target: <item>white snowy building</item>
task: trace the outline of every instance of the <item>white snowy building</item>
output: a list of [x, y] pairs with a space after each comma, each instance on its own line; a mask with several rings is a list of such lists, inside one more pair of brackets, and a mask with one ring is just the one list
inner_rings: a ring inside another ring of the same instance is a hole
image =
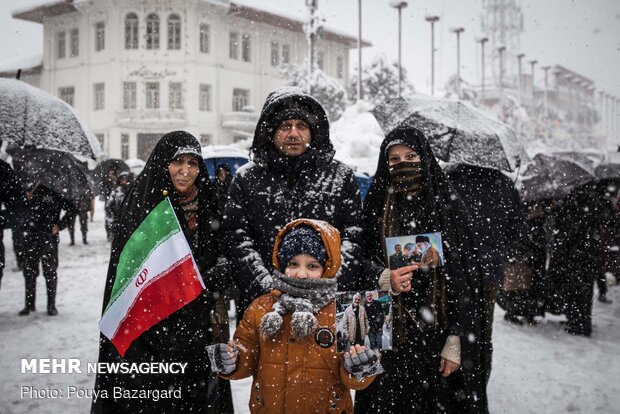
[[[266, 8], [266, 1], [192, 0], [63, 0], [14, 12], [12, 17], [43, 24], [43, 61], [39, 69], [29, 70], [30, 82], [72, 104], [95, 132], [109, 157], [146, 159], [161, 135], [174, 129], [184, 129], [200, 138], [202, 144], [227, 144], [250, 136], [253, 132], [261, 106], [269, 91], [286, 83], [280, 72], [282, 64], [303, 64], [309, 50], [303, 27], [304, 16], [294, 16]], [[349, 50], [358, 45], [355, 37], [326, 27], [316, 45], [317, 63], [326, 73], [345, 85], [348, 81]]]

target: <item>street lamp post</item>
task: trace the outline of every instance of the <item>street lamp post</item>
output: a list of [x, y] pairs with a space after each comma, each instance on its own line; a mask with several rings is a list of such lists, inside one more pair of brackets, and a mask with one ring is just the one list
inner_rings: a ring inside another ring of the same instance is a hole
[[459, 28], [455, 28], [451, 29], [452, 32], [456, 34], [457, 48], [457, 95], [458, 99], [461, 99], [461, 88], [460, 65], [460, 34], [466, 30], [462, 27], [457, 27]]
[[428, 21], [431, 25], [431, 96], [434, 96], [434, 61], [435, 52], [434, 29], [434, 24], [440, 20], [439, 16], [435, 16], [427, 15], [424, 20]]
[[402, 54], [401, 56], [402, 40], [401, 42], [402, 34], [402, 9], [407, 7], [407, 1], [393, 0], [389, 3], [391, 7], [398, 9], [398, 95], [400, 98], [402, 91], [402, 81], [401, 60]]
[[551, 67], [549, 66], [542, 66], [541, 68], [544, 72], [544, 99], [543, 103], [544, 107], [544, 116], [546, 120], [548, 117], [548, 72]]
[[517, 81], [518, 89], [518, 97], [519, 105], [522, 105], [522, 60], [525, 55], [526, 54], [521, 53], [516, 56], [518, 61], [518, 83]]
[[316, 11], [318, 7], [318, 0], [306, 0], [306, 4], [309, 9], [310, 15], [308, 42], [308, 90], [311, 95], [312, 93], [312, 76], [314, 68], [314, 53], [316, 37], [315, 28]]
[[358, 100], [363, 99], [362, 90], [362, 0], [358, 0], [358, 35], [357, 39], [358, 55], [358, 71], [357, 75], [358, 79], [357, 92], [357, 96]]
[[498, 51], [499, 55], [499, 79], [500, 95], [500, 99], [503, 99], [503, 80], [504, 64], [503, 59], [506, 48], [505, 46], [501, 46], [496, 49]]
[[481, 102], [484, 106], [485, 83], [485, 55], [484, 51], [485, 47], [485, 43], [489, 41], [488, 37], [484, 37], [477, 40], [480, 43], [481, 47]]
[[535, 78], [534, 73], [535, 65], [539, 62], [536, 60], [531, 60], [529, 62], [531, 66], [531, 77], [532, 97], [532, 107], [534, 107], [535, 93]]

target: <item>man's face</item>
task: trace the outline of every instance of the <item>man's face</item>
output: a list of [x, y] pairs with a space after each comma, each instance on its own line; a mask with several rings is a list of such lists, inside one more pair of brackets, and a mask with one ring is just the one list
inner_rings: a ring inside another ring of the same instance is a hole
[[373, 300], [373, 295], [371, 293], [367, 293], [369, 294], [366, 294], [366, 301], [368, 302], [372, 302]]
[[361, 301], [361, 298], [358, 296], [354, 296], [352, 302], [354, 307], [360, 306], [359, 305]]
[[399, 245], [396, 245], [395, 247], [395, 251], [397, 254], [401, 253], [402, 249], [403, 248]]
[[311, 143], [311, 132], [309, 126], [305, 121], [297, 119], [291, 119], [282, 122], [275, 132], [274, 143], [277, 151], [281, 154], [292, 158], [300, 156], [307, 151]]
[[409, 247], [405, 247], [404, 252], [404, 254], [406, 257], [410, 257], [411, 255], [411, 249]]

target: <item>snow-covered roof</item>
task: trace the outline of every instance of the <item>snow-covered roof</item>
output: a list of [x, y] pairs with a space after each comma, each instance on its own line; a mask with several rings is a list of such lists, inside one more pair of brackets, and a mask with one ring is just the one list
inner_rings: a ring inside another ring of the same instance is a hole
[[21, 8], [13, 11], [12, 16], [17, 19], [25, 20], [38, 23], [42, 23], [44, 18], [47, 18], [70, 13], [76, 12], [77, 10], [75, 6], [80, 1], [68, 0], [57, 0], [53, 1], [50, 1], [40, 5]]
[[[267, 5], [265, 1], [247, 0], [238, 0], [231, 2], [230, 9], [230, 13], [240, 17], [297, 32], [303, 32], [304, 19], [300, 17], [300, 13], [293, 13], [282, 10], [272, 5]], [[322, 36], [326, 39], [343, 43], [350, 47], [356, 47], [357, 43], [357, 37], [326, 24], [323, 28]], [[362, 39], [362, 46], [366, 47], [373, 46], [369, 41]]]
[[[281, 10], [263, 1], [249, 0], [239, 0], [230, 3], [229, 13], [252, 21], [264, 23], [273, 26], [297, 32], [303, 32], [304, 19], [299, 17], [299, 13], [293, 13]], [[85, 0], [52, 0], [41, 5], [26, 7], [20, 9], [14, 10], [12, 14], [14, 18], [38, 23], [42, 23], [44, 18], [47, 18], [72, 13], [77, 11], [76, 5]], [[357, 39], [355, 36], [330, 26], [325, 26], [322, 35], [326, 40], [330, 40], [346, 44], [349, 47], [356, 47], [357, 43]], [[362, 46], [366, 47], [371, 46], [370, 42], [362, 39]]]

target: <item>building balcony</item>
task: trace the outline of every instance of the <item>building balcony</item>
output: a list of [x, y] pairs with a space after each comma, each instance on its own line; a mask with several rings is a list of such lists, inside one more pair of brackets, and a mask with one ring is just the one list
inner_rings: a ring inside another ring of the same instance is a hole
[[187, 126], [187, 112], [183, 110], [145, 109], [147, 110], [125, 110], [116, 112], [116, 123], [122, 127], [138, 127], [143, 129], [154, 128], [159, 129], [163, 127], [171, 128]]
[[227, 129], [235, 131], [239, 131], [247, 133], [253, 133], [259, 118], [259, 112], [227, 112], [221, 114], [221, 127]]

